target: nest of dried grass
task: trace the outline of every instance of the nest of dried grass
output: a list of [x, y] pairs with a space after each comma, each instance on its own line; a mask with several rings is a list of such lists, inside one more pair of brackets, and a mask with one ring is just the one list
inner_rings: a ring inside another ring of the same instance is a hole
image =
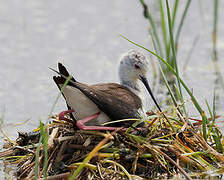
[[[203, 178], [212, 174], [221, 174], [223, 170], [224, 157], [222, 153], [218, 152], [217, 144], [211, 134], [208, 138], [206, 142], [202, 135], [201, 120], [196, 123], [190, 124], [187, 118], [183, 118], [180, 114], [174, 115], [172, 111], [172, 117], [170, 113], [165, 114], [170, 123], [159, 113], [148, 113], [148, 117], [145, 120], [147, 126], [141, 129], [133, 128], [129, 131], [124, 131], [121, 128], [113, 132], [83, 131], [75, 129], [72, 121], [59, 121], [56, 116], [46, 128], [48, 133], [47, 144], [39, 140], [42, 135], [38, 128], [35, 132], [25, 133], [19, 133], [19, 136], [15, 142], [11, 142], [7, 141], [5, 145], [6, 150], [0, 153], [0, 157], [5, 160], [4, 163], [17, 164], [16, 176], [19, 179], [25, 178], [30, 179], [35, 177], [42, 178], [47, 175], [49, 179], [67, 179], [72, 176], [77, 179], [143, 179], [168, 178], [180, 174], [190, 180], [192, 177]], [[35, 158], [38, 150], [39, 157]]]

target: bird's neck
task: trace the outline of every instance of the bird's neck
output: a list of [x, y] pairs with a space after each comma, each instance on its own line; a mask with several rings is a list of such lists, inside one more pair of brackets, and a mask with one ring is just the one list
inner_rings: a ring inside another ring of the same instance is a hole
[[138, 79], [134, 80], [131, 80], [123, 78], [123, 80], [121, 77], [120, 81], [121, 85], [122, 85], [126, 87], [130, 90], [137, 95], [141, 94], [140, 93], [140, 88], [138, 83]]
[[140, 93], [140, 88], [139, 84], [138, 80], [139, 81], [136, 75], [132, 73], [128, 70], [124, 69], [120, 67], [119, 70], [119, 72], [120, 84], [126, 87], [131, 91], [137, 95], [138, 97]]

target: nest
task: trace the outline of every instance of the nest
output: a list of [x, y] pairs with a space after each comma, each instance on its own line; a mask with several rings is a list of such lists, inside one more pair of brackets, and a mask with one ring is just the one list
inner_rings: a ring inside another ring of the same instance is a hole
[[[221, 151], [217, 146], [217, 139], [212, 130], [206, 141], [202, 134], [202, 121], [197, 119], [197, 123], [189, 123], [189, 119], [183, 117], [179, 114], [174, 117], [173, 112], [163, 114], [159, 113], [148, 113], [148, 117], [144, 118], [145, 126], [140, 129], [133, 127], [127, 130], [119, 128], [115, 131], [83, 131], [76, 129], [71, 121], [59, 121], [57, 116], [53, 117], [52, 122], [45, 126], [41, 125], [40, 128], [28, 133], [19, 133], [17, 140], [15, 142], [7, 140], [5, 144], [5, 151], [0, 153], [0, 157], [8, 164], [17, 164], [16, 176], [19, 180], [25, 178], [30, 179], [34, 178], [63, 179], [73, 178], [74, 179], [136, 179], [155, 179], [168, 178], [180, 175], [188, 179], [195, 178], [205, 178], [213, 174], [217, 175], [222, 174], [223, 169], [224, 157]], [[219, 138], [222, 140], [221, 133]]]

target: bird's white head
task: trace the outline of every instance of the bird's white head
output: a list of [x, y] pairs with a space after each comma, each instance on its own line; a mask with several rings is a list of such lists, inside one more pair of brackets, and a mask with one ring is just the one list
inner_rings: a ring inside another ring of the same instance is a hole
[[144, 54], [136, 50], [132, 50], [122, 55], [120, 59], [119, 72], [120, 80], [121, 84], [127, 87], [134, 92], [138, 94], [140, 91], [139, 85], [138, 84], [138, 80], [141, 80], [141, 77], [145, 77], [148, 70], [148, 64], [149, 64], [148, 60]]

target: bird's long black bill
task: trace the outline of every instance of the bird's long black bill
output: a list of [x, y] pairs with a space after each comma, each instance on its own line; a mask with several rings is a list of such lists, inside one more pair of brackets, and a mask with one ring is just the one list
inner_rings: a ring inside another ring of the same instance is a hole
[[160, 112], [162, 112], [162, 111], [155, 98], [150, 87], [146, 78], [142, 76], [140, 76], [140, 80], [142, 81], [149, 93], [155, 104], [156, 105]]

